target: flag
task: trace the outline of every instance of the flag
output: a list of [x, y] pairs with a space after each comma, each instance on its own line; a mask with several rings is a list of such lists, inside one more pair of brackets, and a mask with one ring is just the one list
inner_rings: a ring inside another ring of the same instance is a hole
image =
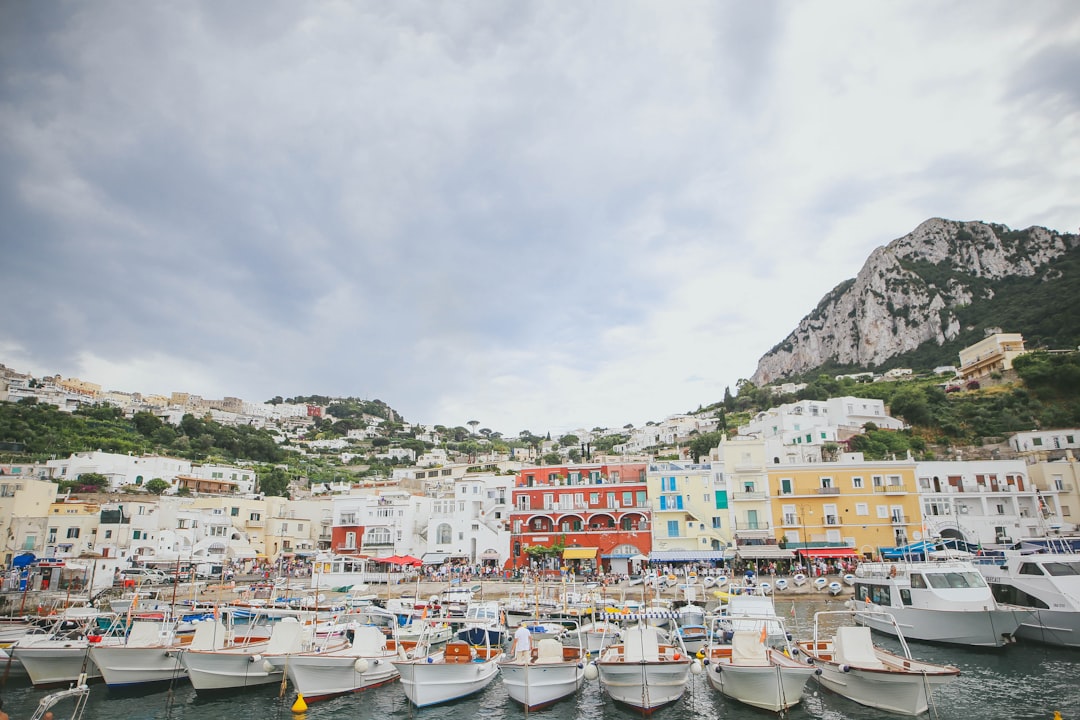
[[763, 621], [761, 631], [759, 641], [763, 646], [765, 644], [767, 635], [767, 624]]

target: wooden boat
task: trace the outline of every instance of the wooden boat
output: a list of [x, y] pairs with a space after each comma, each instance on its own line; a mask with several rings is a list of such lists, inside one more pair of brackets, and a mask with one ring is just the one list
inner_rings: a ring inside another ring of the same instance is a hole
[[504, 659], [498, 663], [503, 683], [511, 699], [523, 705], [530, 711], [548, 706], [575, 693], [584, 680], [586, 654], [580, 646], [565, 645], [555, 638], [545, 638], [536, 643], [528, 663]]
[[730, 643], [714, 642], [704, 650], [706, 674], [710, 686], [728, 697], [751, 706], [780, 713], [800, 702], [805, 684], [817, 669], [795, 659], [790, 645], [785, 636], [783, 651], [767, 645], [767, 623], [781, 620], [775, 617], [761, 616], [762, 631], [738, 630], [733, 633]]
[[865, 706], [905, 715], [920, 715], [928, 710], [933, 689], [956, 679], [961, 672], [955, 667], [914, 660], [895, 619], [888, 613], [874, 613], [880, 622], [892, 625], [903, 650], [903, 656], [896, 655], [874, 645], [869, 627], [843, 626], [838, 628], [830, 641], [819, 637], [819, 619], [827, 615], [852, 615], [843, 611], [816, 612], [813, 640], [798, 643], [797, 648], [821, 673], [816, 677], [824, 687]]
[[496, 677], [503, 654], [500, 649], [488, 647], [473, 647], [462, 641], [453, 641], [446, 644], [444, 650], [411, 659], [399, 658], [392, 662], [400, 674], [402, 686], [409, 701], [417, 707], [425, 707], [447, 702], [468, 696], [484, 690]]
[[398, 658], [398, 644], [374, 625], [359, 625], [348, 630], [349, 644], [327, 651], [319, 649], [306, 652], [266, 656], [266, 661], [278, 668], [284, 669], [297, 692], [309, 703], [386, 684], [396, 680], [400, 676], [392, 661]]
[[662, 642], [662, 630], [640, 620], [637, 625], [624, 629], [622, 642], [611, 646], [602, 652], [594, 664], [601, 686], [614, 701], [647, 713], [679, 700], [685, 691], [693, 663], [699, 673], [701, 665], [681, 648]]
[[187, 676], [181, 658], [193, 635], [187, 635], [181, 638], [176, 635], [176, 620], [164, 619], [159, 621], [139, 620], [133, 621], [122, 643], [116, 644], [92, 643], [89, 648], [90, 657], [98, 668], [106, 684], [110, 687], [120, 687], [159, 682], [165, 682]]
[[[266, 628], [254, 622], [249, 628], [249, 634], [240, 642], [231, 642], [232, 633], [218, 623], [200, 625], [189, 647], [181, 657], [193, 687], [199, 692], [238, 688], [281, 682], [284, 674], [283, 669], [268, 661], [264, 656], [305, 651], [313, 648], [315, 625], [309, 616], [285, 617], [275, 623], [268, 638], [263, 634]], [[221, 631], [225, 635], [219, 639]]]

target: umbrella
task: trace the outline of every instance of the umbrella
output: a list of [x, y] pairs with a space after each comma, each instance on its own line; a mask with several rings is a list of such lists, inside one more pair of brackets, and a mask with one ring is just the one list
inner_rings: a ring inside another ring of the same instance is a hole
[[396, 555], [386, 556], [388, 557], [375, 558], [376, 561], [385, 563], [402, 565], [402, 558]]
[[418, 566], [423, 565], [422, 560], [410, 555], [406, 555], [399, 558], [401, 564], [405, 565]]
[[637, 562], [649, 562], [649, 557], [640, 553], [629, 558], [629, 560]]

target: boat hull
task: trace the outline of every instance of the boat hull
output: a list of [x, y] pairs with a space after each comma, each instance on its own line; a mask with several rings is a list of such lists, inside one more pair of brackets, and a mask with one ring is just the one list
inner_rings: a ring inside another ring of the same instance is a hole
[[[870, 605], [866, 610], [883, 611], [892, 614], [906, 639], [941, 643], [989, 647], [1001, 647], [1013, 642], [1015, 633], [1028, 613], [1009, 610], [960, 610], [928, 609], [905, 607], [881, 607]], [[855, 621], [880, 632], [896, 635], [896, 628], [880, 615], [860, 613], [856, 602]]]
[[679, 700], [684, 694], [689, 676], [691, 662], [688, 657], [679, 660], [630, 662], [602, 661], [597, 662], [600, 682], [613, 700], [644, 712], [650, 712]]
[[483, 690], [493, 681], [498, 672], [499, 667], [496, 659], [458, 663], [447, 663], [440, 661], [427, 662], [427, 658], [418, 660], [398, 661], [393, 664], [400, 674], [400, 680], [407, 697], [412, 704], [418, 707], [425, 707], [440, 704], [468, 696]]
[[188, 675], [182, 661], [183, 649], [164, 646], [147, 647], [105, 646], [91, 646], [90, 655], [108, 687], [119, 687], [140, 684], [170, 681]]
[[[269, 662], [286, 670], [295, 690], [303, 696], [308, 703], [367, 689], [394, 682], [400, 675], [392, 662], [393, 656], [366, 657], [343, 653], [337, 654], [321, 654], [306, 653], [270, 658]], [[357, 670], [357, 661], [362, 659], [364, 671]]]
[[189, 679], [196, 691], [209, 691], [234, 689], [280, 682], [284, 675], [283, 669], [272, 665], [255, 649], [212, 651], [186, 651], [183, 655], [183, 662], [187, 670]]
[[1016, 637], [1020, 639], [1045, 644], [1074, 648], [1080, 648], [1080, 611], [1036, 610], [1030, 618], [1021, 623], [1016, 632]]
[[868, 707], [905, 715], [920, 715], [928, 710], [928, 691], [952, 681], [956, 676], [937, 676], [918, 673], [902, 674], [850, 667], [829, 662], [816, 661], [814, 665], [822, 671], [817, 677], [820, 684], [829, 690]]
[[783, 658], [786, 662], [775, 660], [770, 663], [754, 665], [737, 664], [729, 662], [715, 662], [710, 665], [707, 677], [711, 686], [726, 696], [745, 704], [774, 712], [780, 712], [799, 703], [806, 683], [816, 672], [814, 667]]
[[573, 695], [580, 687], [584, 679], [584, 665], [577, 662], [570, 662], [546, 664], [505, 662], [500, 664], [502, 681], [511, 699], [525, 706], [526, 710], [534, 710], [549, 706], [562, 699]]
[[24, 647], [16, 645], [8, 650], [23, 666], [32, 684], [36, 687], [47, 687], [70, 683], [76, 681], [85, 668], [87, 679], [100, 679], [101, 673], [88, 654], [88, 644], [84, 642], [79, 644], [67, 644], [63, 646], [43, 643], [38, 645]]

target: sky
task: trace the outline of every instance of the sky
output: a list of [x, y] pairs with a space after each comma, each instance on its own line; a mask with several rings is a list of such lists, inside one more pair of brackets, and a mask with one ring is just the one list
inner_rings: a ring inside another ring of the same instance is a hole
[[0, 0], [0, 362], [16, 370], [83, 378], [114, 390], [266, 399], [315, 394], [383, 400], [410, 422], [456, 426], [473, 421], [507, 436], [642, 424], [718, 402], [838, 283], [855, 276], [871, 252], [934, 216], [1076, 231], [1080, 218], [1080, 7], [1073, 1], [854, 2], [331, 2], [76, 2]]

